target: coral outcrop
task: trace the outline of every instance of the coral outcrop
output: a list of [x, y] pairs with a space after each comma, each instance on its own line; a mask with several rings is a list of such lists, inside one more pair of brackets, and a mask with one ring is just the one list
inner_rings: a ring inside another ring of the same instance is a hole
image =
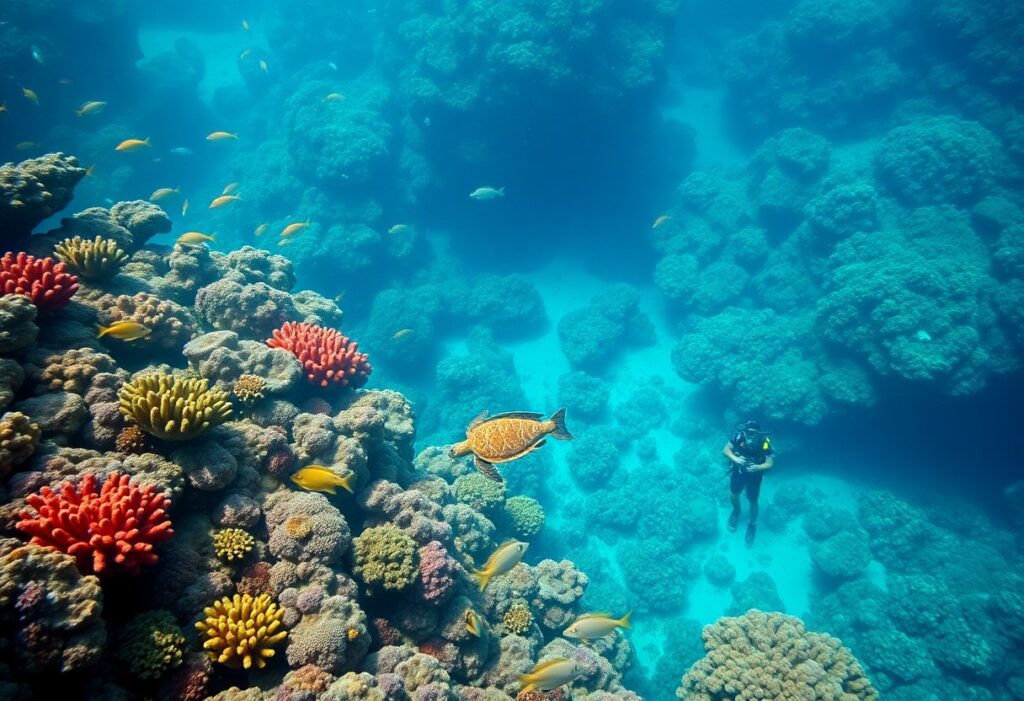
[[206, 379], [189, 379], [163, 374], [150, 374], [137, 377], [123, 386], [118, 395], [121, 414], [128, 420], [149, 434], [165, 440], [180, 441], [193, 439], [209, 429], [230, 419], [232, 412], [232, 406], [226, 393], [209, 387]]
[[18, 295], [28, 297], [41, 314], [53, 312], [65, 306], [78, 290], [77, 277], [66, 272], [66, 265], [51, 258], [37, 258], [22, 252], [17, 254], [10, 252], [0, 258], [0, 295]]
[[305, 376], [310, 383], [325, 388], [332, 386], [357, 389], [365, 384], [372, 369], [369, 363], [367, 354], [358, 351], [358, 344], [336, 330], [322, 327], [314, 324], [287, 322], [274, 331], [272, 338], [266, 341], [268, 346], [286, 350], [296, 357], [302, 365]]

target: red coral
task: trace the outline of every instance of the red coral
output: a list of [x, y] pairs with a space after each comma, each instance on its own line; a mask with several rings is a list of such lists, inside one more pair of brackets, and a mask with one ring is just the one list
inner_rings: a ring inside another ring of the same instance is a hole
[[336, 330], [305, 323], [285, 322], [282, 327], [273, 331], [273, 337], [266, 342], [268, 346], [289, 351], [300, 361], [309, 381], [322, 387], [327, 387], [334, 383], [343, 387], [359, 388], [365, 384], [372, 370], [365, 353], [358, 352], [356, 343]]
[[78, 490], [71, 483], [63, 483], [59, 492], [44, 486], [38, 494], [29, 495], [25, 500], [35, 511], [23, 510], [19, 515], [18, 530], [30, 535], [32, 544], [54, 548], [76, 557], [79, 570], [85, 574], [105, 574], [111, 571], [137, 575], [142, 566], [155, 564], [158, 559], [153, 550], [156, 545], [171, 538], [173, 533], [167, 512], [171, 501], [151, 485], [141, 488], [130, 483], [130, 476], [114, 473], [110, 475], [97, 494], [95, 474], [84, 475]]
[[36, 258], [23, 252], [16, 254], [8, 252], [0, 260], [0, 295], [23, 295], [29, 297], [40, 313], [52, 312], [66, 305], [78, 289], [77, 277], [66, 272], [66, 265], [51, 258]]

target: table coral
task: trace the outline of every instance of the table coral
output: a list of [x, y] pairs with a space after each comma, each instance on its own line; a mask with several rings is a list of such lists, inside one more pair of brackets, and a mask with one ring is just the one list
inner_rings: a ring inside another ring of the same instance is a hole
[[711, 701], [728, 698], [743, 701], [749, 699], [783, 699], [812, 698], [824, 701], [875, 700], [878, 695], [859, 663], [841, 641], [828, 635], [807, 631], [801, 619], [777, 613], [764, 613], [755, 609], [739, 617], [722, 618], [704, 629], [703, 636], [707, 654], [684, 675], [676, 696], [685, 701]]
[[419, 572], [419, 560], [416, 542], [401, 530], [389, 524], [366, 529], [353, 540], [353, 574], [372, 590], [400, 591], [411, 585]]
[[207, 430], [230, 419], [232, 414], [232, 406], [225, 392], [209, 388], [206, 379], [186, 379], [175, 376], [156, 373], [138, 376], [125, 384], [119, 393], [120, 409], [126, 420], [134, 423], [147, 433], [166, 440], [179, 441], [193, 439]]
[[53, 312], [67, 305], [71, 298], [78, 291], [77, 277], [66, 272], [66, 265], [51, 258], [37, 258], [26, 253], [7, 252], [0, 260], [0, 295], [18, 295], [28, 297], [41, 314]]
[[107, 280], [117, 274], [127, 261], [129, 257], [119, 246], [117, 241], [97, 235], [94, 239], [87, 240], [77, 236], [62, 240], [55, 248], [55, 256], [66, 265], [69, 271], [90, 282]]
[[144, 680], [158, 679], [171, 670], [181, 665], [186, 647], [186, 639], [171, 613], [164, 610], [154, 610], [140, 614], [130, 621], [122, 631], [114, 655], [120, 663], [126, 666], [133, 675]]
[[372, 371], [367, 354], [358, 351], [358, 344], [337, 331], [312, 324], [286, 322], [279, 328], [274, 330], [272, 338], [266, 344], [272, 348], [281, 348], [290, 352], [301, 362], [307, 379], [310, 383], [325, 388], [331, 386], [358, 388], [364, 385]]
[[242, 559], [253, 549], [255, 542], [254, 538], [246, 531], [236, 528], [227, 528], [216, 531], [213, 536], [214, 551], [217, 556], [229, 562], [238, 559]]
[[195, 623], [211, 660], [232, 668], [250, 669], [254, 665], [261, 670], [276, 653], [275, 646], [284, 641], [288, 634], [281, 622], [284, 612], [265, 594], [254, 598], [247, 594], [241, 595], [237, 594], [232, 598], [224, 597], [205, 609], [206, 618]]
[[77, 488], [67, 481], [57, 492], [47, 486], [26, 498], [29, 508], [20, 512], [17, 528], [31, 537], [31, 544], [54, 548], [74, 556], [81, 571], [103, 575], [111, 573], [138, 574], [142, 568], [157, 563], [155, 546], [170, 539], [173, 533], [169, 516], [170, 500], [150, 485], [141, 488], [132, 483], [130, 477], [113, 472], [97, 492], [95, 474], [85, 474]]

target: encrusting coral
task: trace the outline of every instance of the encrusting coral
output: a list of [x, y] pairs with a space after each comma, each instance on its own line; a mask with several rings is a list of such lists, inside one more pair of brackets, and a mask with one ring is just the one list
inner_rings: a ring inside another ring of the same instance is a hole
[[367, 529], [353, 540], [353, 573], [369, 587], [376, 590], [399, 591], [405, 589], [414, 582], [419, 570], [418, 548], [415, 541], [400, 529], [391, 525], [383, 525]]
[[215, 554], [226, 561], [230, 561], [243, 558], [253, 549], [255, 542], [254, 538], [244, 530], [236, 528], [225, 528], [215, 532], [213, 538]]
[[236, 595], [232, 598], [224, 597], [205, 609], [206, 619], [195, 623], [203, 641], [203, 645], [212, 660], [230, 667], [249, 669], [254, 666], [261, 669], [265, 667], [268, 659], [275, 655], [275, 646], [284, 641], [288, 634], [281, 623], [285, 612], [265, 593], [254, 598], [248, 594]]
[[193, 439], [207, 430], [230, 419], [233, 407], [225, 392], [208, 387], [207, 380], [181, 377], [163, 374], [140, 375], [124, 385], [119, 393], [120, 410], [125, 419], [134, 423], [149, 434], [166, 440], [181, 441]]
[[69, 271], [88, 281], [99, 281], [106, 280], [116, 275], [128, 260], [128, 255], [119, 246], [117, 241], [97, 235], [94, 239], [88, 240], [78, 236], [62, 240], [55, 248], [55, 256], [66, 265]]
[[264, 394], [267, 384], [265, 380], [258, 376], [250, 374], [244, 374], [235, 381], [231, 391], [241, 404], [247, 404], [252, 403], [264, 398]]
[[39, 426], [23, 413], [19, 412], [8, 412], [0, 416], [0, 477], [4, 476], [13, 468], [23, 463], [32, 456], [39, 444], [41, 433]]
[[157, 679], [163, 676], [169, 671], [181, 665], [186, 647], [186, 639], [171, 613], [164, 610], [155, 610], [140, 614], [127, 624], [122, 631], [116, 650], [116, 658], [129, 669], [134, 676], [144, 680]]

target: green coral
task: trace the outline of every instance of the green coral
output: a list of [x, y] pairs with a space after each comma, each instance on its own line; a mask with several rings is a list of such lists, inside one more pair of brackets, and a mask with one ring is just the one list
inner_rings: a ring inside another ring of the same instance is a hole
[[528, 539], [543, 531], [546, 519], [544, 509], [537, 500], [527, 496], [518, 495], [508, 498], [504, 505], [504, 512], [513, 535], [518, 538]]
[[477, 472], [456, 478], [453, 486], [454, 494], [457, 501], [484, 513], [499, 509], [505, 501], [505, 488], [504, 484], [490, 479]]
[[121, 642], [116, 652], [117, 659], [128, 667], [132, 674], [141, 679], [147, 680], [160, 678], [167, 672], [181, 665], [186, 644], [186, 639], [171, 613], [164, 610], [156, 610], [141, 614], [128, 623], [121, 634]]
[[157, 373], [139, 376], [124, 384], [118, 395], [120, 412], [129, 423], [133, 423], [146, 432], [159, 438], [176, 441], [192, 439], [209, 429], [230, 419], [232, 415], [232, 405], [226, 392], [209, 387], [206, 379], [187, 378]]
[[419, 572], [418, 548], [416, 542], [408, 535], [397, 527], [390, 525], [367, 528], [353, 542], [354, 564], [353, 573], [371, 589], [390, 591], [400, 591], [411, 585], [417, 577]]

